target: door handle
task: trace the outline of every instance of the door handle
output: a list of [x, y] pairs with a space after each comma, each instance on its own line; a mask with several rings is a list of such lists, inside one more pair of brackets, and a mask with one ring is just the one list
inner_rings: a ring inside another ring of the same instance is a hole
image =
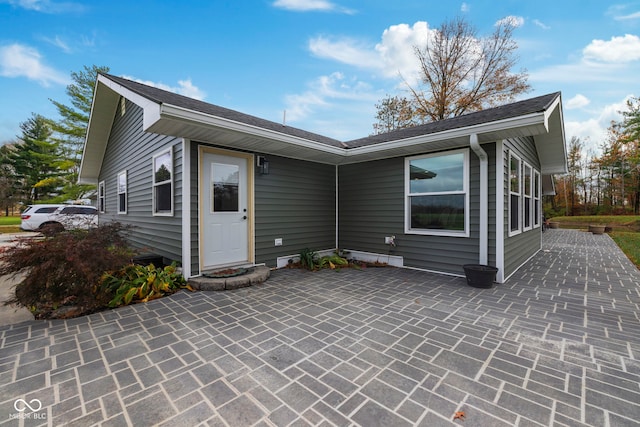
[[246, 220], [247, 218], [246, 214], [245, 216], [242, 217], [243, 220]]

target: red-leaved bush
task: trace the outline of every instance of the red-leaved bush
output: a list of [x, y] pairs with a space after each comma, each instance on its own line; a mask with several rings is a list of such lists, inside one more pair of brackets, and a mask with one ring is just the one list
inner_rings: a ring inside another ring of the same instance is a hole
[[55, 310], [63, 306], [74, 306], [76, 314], [87, 314], [107, 306], [111, 296], [96, 291], [103, 273], [117, 270], [129, 263], [134, 253], [127, 244], [123, 233], [127, 230], [121, 224], [114, 222], [91, 229], [67, 231], [40, 236], [20, 238], [15, 244], [7, 247], [0, 254], [0, 275], [19, 275], [19, 281], [16, 286], [14, 298], [6, 302], [21, 305], [30, 309], [36, 318], [46, 318]]

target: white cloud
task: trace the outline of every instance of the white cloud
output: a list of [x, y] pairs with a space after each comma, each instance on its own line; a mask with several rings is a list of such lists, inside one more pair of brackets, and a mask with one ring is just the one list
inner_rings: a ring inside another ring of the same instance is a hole
[[574, 109], [586, 107], [588, 104], [589, 106], [590, 101], [587, 97], [581, 94], [577, 94], [566, 102], [566, 108], [569, 109]]
[[318, 37], [309, 41], [309, 48], [312, 53], [317, 56], [353, 66], [370, 70], [386, 78], [393, 78], [402, 75], [404, 79], [411, 83], [417, 78], [419, 71], [419, 64], [414, 53], [414, 46], [419, 46], [424, 44], [434, 30], [430, 29], [426, 22], [419, 21], [412, 26], [405, 24], [394, 25], [384, 30], [379, 43], [372, 47], [363, 42], [357, 40], [346, 38], [332, 40], [325, 37]]
[[583, 50], [583, 54], [585, 58], [605, 62], [628, 62], [640, 60], [640, 37], [629, 34], [622, 37], [612, 37], [610, 41], [598, 40], [594, 40], [587, 46]]
[[534, 19], [532, 22], [537, 26], [544, 30], [549, 30], [551, 27], [545, 24], [539, 20], [538, 19]]
[[178, 81], [178, 86], [170, 86], [163, 83], [159, 83], [147, 80], [138, 79], [134, 77], [124, 75], [121, 77], [130, 80], [160, 89], [168, 91], [189, 97], [195, 99], [199, 100], [203, 100], [206, 96], [204, 92], [196, 86], [193, 85], [190, 79]]
[[0, 46], [0, 76], [15, 78], [18, 77], [24, 77], [36, 81], [43, 86], [47, 87], [53, 84], [68, 84], [69, 80], [65, 75], [51, 67], [44, 64], [41, 55], [36, 49], [20, 44], [11, 44], [13, 45]]
[[608, 134], [608, 129], [613, 121], [622, 121], [622, 116], [620, 112], [626, 109], [627, 100], [631, 99], [634, 95], [628, 95], [620, 101], [612, 103], [595, 110], [592, 113], [592, 117], [584, 120], [569, 120], [565, 118], [565, 128], [567, 141], [574, 136], [578, 137], [585, 142], [586, 146], [597, 153], [602, 145], [606, 141]]
[[635, 12], [630, 14], [622, 16], [617, 16], [613, 19], [620, 20], [630, 20], [639, 19], [640, 17], [640, 12]]
[[470, 5], [469, 5], [465, 2], [463, 2], [461, 6], [461, 12], [466, 13], [470, 11]]
[[418, 21], [411, 27], [406, 24], [393, 25], [383, 31], [381, 42], [376, 45], [375, 49], [381, 59], [383, 67], [383, 76], [388, 77], [402, 75], [405, 80], [411, 84], [414, 84], [419, 75], [420, 69], [420, 65], [418, 60], [415, 55], [414, 48], [424, 46], [436, 30], [429, 28], [427, 22], [422, 21]]
[[365, 68], [376, 68], [380, 67], [380, 62], [374, 52], [361, 45], [358, 41], [349, 38], [331, 40], [323, 36], [319, 36], [310, 40], [308, 46], [312, 54], [318, 57], [328, 59], [358, 67]]
[[52, 45], [57, 47], [63, 51], [65, 53], [71, 53], [73, 50], [70, 45], [59, 36], [56, 35], [54, 38], [43, 38], [43, 40]]
[[293, 11], [304, 12], [312, 11], [333, 12], [337, 12], [351, 14], [355, 11], [340, 6], [325, 0], [277, 0], [273, 2], [273, 6], [275, 7]]
[[335, 101], [340, 101], [340, 107], [344, 107], [344, 104], [355, 103], [362, 101], [371, 106], [377, 101], [377, 94], [373, 93], [371, 86], [355, 79], [347, 79], [343, 73], [335, 72], [327, 76], [321, 76], [309, 84], [309, 89], [301, 94], [286, 95], [285, 100], [287, 121], [293, 122], [303, 120], [319, 109], [334, 109], [339, 107]]
[[85, 8], [82, 4], [70, 2], [57, 2], [49, 0], [0, 0], [0, 3], [5, 3], [17, 8], [21, 8], [38, 12], [55, 14], [59, 13], [76, 12], [81, 12], [85, 10]]
[[508, 25], [513, 27], [516, 28], [520, 27], [524, 25], [524, 19], [523, 17], [510, 15], [503, 18], [499, 20], [495, 23], [495, 26], [504, 25]]

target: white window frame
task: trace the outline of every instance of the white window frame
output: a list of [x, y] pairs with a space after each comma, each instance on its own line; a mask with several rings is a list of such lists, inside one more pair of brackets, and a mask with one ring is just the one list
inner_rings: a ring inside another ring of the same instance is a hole
[[[125, 170], [118, 173], [117, 176], [116, 186], [117, 192], [117, 214], [127, 214], [128, 196], [128, 190], [127, 171]], [[124, 192], [120, 185], [120, 180], [122, 176], [124, 179]], [[124, 195], [124, 206], [121, 205], [121, 196]]]
[[[174, 162], [172, 146], [155, 154], [152, 158], [152, 168], [151, 172], [152, 176], [152, 216], [174, 216], [174, 169], [173, 171]], [[155, 171], [156, 159], [167, 154], [169, 152], [170, 164], [170, 176], [169, 180], [158, 182], [155, 181]], [[170, 184], [170, 201], [171, 206], [169, 211], [159, 211], [156, 207], [156, 187], [168, 184]]]
[[99, 182], [98, 189], [98, 210], [101, 214], [106, 212], [106, 205], [105, 182], [104, 180]]
[[[530, 231], [533, 227], [533, 214], [534, 216], [533, 207], [533, 167], [526, 162], [522, 161], [522, 190], [521, 190], [523, 206], [522, 207], [522, 227], [523, 231]], [[529, 225], [526, 224], [526, 214], [528, 208], [529, 214]], [[529, 195], [527, 195], [527, 172], [528, 170], [529, 182], [528, 191]]]
[[541, 225], [542, 208], [541, 199], [541, 179], [540, 172], [534, 169], [533, 173], [534, 177], [533, 188], [533, 204], [534, 222], [533, 224], [534, 228], [539, 228]]
[[[511, 151], [509, 152], [508, 167], [508, 182], [507, 180], [509, 198], [508, 225], [508, 235], [513, 236], [521, 233], [522, 231], [523, 216], [522, 201], [522, 159]], [[516, 170], [518, 181], [518, 191], [513, 191], [511, 183], [512, 177], [511, 173], [512, 171], [511, 165], [512, 163], [512, 159], [516, 159], [518, 161], [517, 172]], [[514, 206], [512, 202], [512, 196], [517, 196], [518, 200], [514, 208], [518, 210], [516, 217], [518, 222], [517, 227], [513, 227], [512, 220], [514, 216], [512, 213]]]
[[[405, 158], [405, 234], [427, 235], [457, 237], [469, 237], [470, 232], [469, 179], [469, 149], [461, 149], [409, 157]], [[463, 153], [463, 191], [457, 191], [437, 192], [421, 193], [410, 193], [410, 165], [412, 160], [445, 156]], [[411, 228], [411, 196], [446, 195], [454, 195], [460, 194], [464, 195], [464, 207], [465, 211], [464, 226], [464, 230], [460, 231], [450, 230], [424, 229], [415, 229]]]

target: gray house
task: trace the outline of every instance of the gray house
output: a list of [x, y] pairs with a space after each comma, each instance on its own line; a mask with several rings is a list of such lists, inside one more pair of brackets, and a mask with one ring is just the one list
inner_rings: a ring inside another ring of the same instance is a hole
[[345, 142], [269, 121], [107, 74], [98, 76], [80, 174], [80, 182], [97, 184], [100, 221], [113, 220], [136, 226], [130, 238], [135, 245], [181, 263], [186, 278], [231, 265], [262, 264], [279, 268], [304, 248], [319, 250], [345, 249], [358, 259], [383, 261], [394, 265], [462, 276], [462, 264], [489, 264], [498, 268], [497, 281], [503, 282], [541, 248], [541, 196], [554, 193], [552, 174], [567, 172], [561, 96], [554, 93], [433, 123]]

